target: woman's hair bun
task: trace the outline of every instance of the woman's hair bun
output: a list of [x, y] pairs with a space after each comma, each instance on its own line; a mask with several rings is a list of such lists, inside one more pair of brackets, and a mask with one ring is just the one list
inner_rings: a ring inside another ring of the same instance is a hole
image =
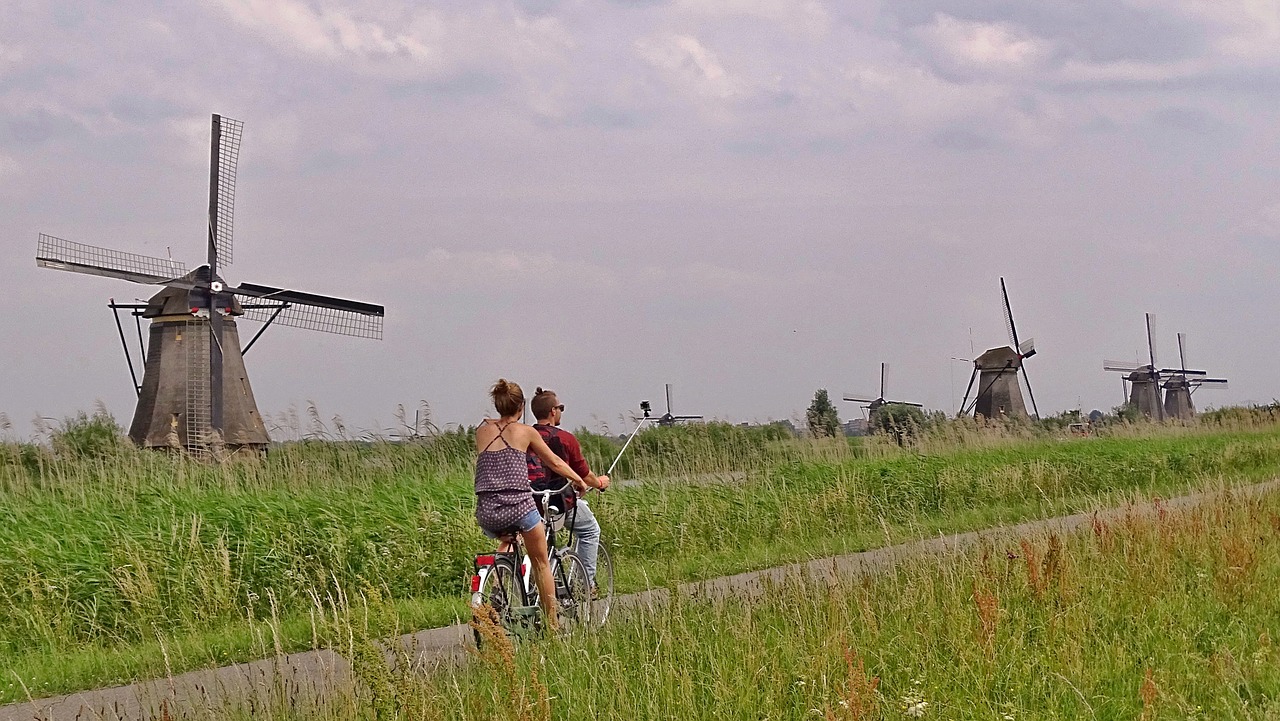
[[542, 387], [537, 387], [535, 393], [536, 394], [542, 394], [544, 391]]

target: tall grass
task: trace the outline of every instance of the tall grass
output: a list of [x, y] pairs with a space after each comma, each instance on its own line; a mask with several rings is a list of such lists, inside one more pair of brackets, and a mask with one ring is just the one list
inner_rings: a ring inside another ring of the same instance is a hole
[[[408, 627], [448, 623], [465, 611], [463, 590], [472, 555], [489, 545], [472, 522], [471, 441], [465, 430], [406, 443], [298, 442], [275, 447], [265, 461], [206, 465], [101, 440], [100, 429], [90, 428], [80, 443], [0, 445], [0, 673], [19, 676], [38, 693], [66, 691], [177, 670], [244, 659], [265, 652], [313, 647], [315, 601], [354, 589], [375, 589]], [[857, 442], [757, 437], [740, 428], [658, 429], [638, 437], [634, 471], [650, 480], [591, 499], [614, 555], [623, 591], [864, 548], [944, 530], [960, 530], [1069, 510], [1134, 491], [1167, 493], [1207, 483], [1246, 481], [1280, 474], [1280, 430], [1269, 428], [1181, 430], [1150, 438], [1043, 438], [904, 449]], [[0, 683], [0, 701], [20, 696], [19, 684]], [[65, 428], [76, 433], [103, 420], [86, 418]], [[592, 453], [611, 454], [606, 442], [600, 442]]]
[[362, 683], [354, 696], [315, 709], [284, 708], [281, 718], [592, 719], [911, 719], [1272, 719], [1280, 714], [1280, 600], [1273, 591], [1280, 579], [1280, 494], [1261, 497], [1228, 497], [1201, 507], [1096, 520], [1081, 533], [1069, 535], [991, 536], [981, 548], [960, 556], [907, 560], [879, 576], [818, 581], [800, 578], [766, 587], [761, 595], [704, 598], [681, 596], [592, 633], [513, 647], [495, 633], [474, 664], [421, 675], [403, 664], [398, 671], [365, 667], [361, 674], [384, 673], [384, 684]]

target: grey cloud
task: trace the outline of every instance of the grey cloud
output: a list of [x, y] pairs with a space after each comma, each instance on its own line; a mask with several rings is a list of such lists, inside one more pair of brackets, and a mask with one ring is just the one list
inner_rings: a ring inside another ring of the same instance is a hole
[[1199, 108], [1185, 107], [1164, 107], [1153, 112], [1150, 117], [1152, 124], [1160, 128], [1197, 135], [1205, 135], [1216, 134], [1226, 130], [1229, 126], [1215, 115]]
[[1195, 57], [1205, 52], [1209, 31], [1187, 19], [1179, 18], [1159, 8], [1146, 9], [1107, 0], [1064, 3], [1009, 3], [998, 0], [959, 0], [952, 2], [922, 2], [886, 3], [886, 10], [907, 27], [928, 25], [939, 12], [964, 20], [987, 22], [1004, 22], [1021, 27], [1038, 36], [1061, 42], [1066, 54], [1096, 63], [1127, 59], [1155, 61], [1169, 61]]
[[53, 140], [85, 135], [87, 131], [80, 123], [69, 117], [54, 114], [44, 109], [37, 109], [23, 113], [0, 116], [0, 144], [26, 146], [41, 145]]
[[973, 128], [960, 125], [955, 125], [945, 128], [932, 135], [929, 141], [930, 145], [935, 148], [968, 152], [989, 150], [1003, 148], [1005, 144], [990, 134]]

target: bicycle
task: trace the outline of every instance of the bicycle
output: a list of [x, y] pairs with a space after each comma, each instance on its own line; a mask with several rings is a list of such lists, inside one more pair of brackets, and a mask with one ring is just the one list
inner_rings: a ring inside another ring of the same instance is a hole
[[[582, 561], [572, 550], [572, 531], [568, 532], [565, 544], [558, 543], [557, 534], [567, 526], [572, 529], [577, 499], [571, 492], [572, 484], [567, 483], [560, 488], [533, 492], [543, 518], [549, 557], [561, 624], [566, 629], [599, 626], [605, 622], [611, 609], [613, 589], [613, 571], [611, 561], [603, 544], [598, 549], [596, 575], [594, 589]], [[474, 614], [479, 614], [486, 605], [492, 610], [498, 623], [511, 635], [521, 636], [540, 631], [542, 620], [537, 588], [532, 579], [532, 567], [520, 537], [514, 530], [509, 534], [501, 534], [503, 541], [509, 545], [509, 551], [476, 555], [474, 563], [475, 571], [471, 579], [471, 606]], [[473, 630], [477, 646], [482, 642], [479, 630]]]

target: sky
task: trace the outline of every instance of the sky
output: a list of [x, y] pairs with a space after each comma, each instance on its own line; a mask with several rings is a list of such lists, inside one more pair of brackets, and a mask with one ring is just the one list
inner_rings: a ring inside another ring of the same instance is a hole
[[[204, 258], [210, 114], [244, 121], [235, 204], [235, 258], [224, 277], [386, 305], [381, 342], [273, 326], [245, 358], [259, 406], [279, 436], [297, 432], [310, 407], [352, 429], [395, 432], [397, 407], [428, 405], [436, 425], [473, 424], [490, 412], [486, 391], [499, 376], [559, 391], [567, 425], [624, 432], [641, 398], [663, 410], [663, 384], [672, 383], [675, 411], [741, 422], [800, 417], [816, 391], [876, 393], [880, 362], [888, 363], [888, 396], [956, 412], [976, 354], [1007, 342], [998, 279], [1005, 277], [1020, 336], [1037, 340], [1027, 368], [1040, 412], [1114, 407], [1123, 400], [1119, 375], [1102, 371], [1102, 359], [1134, 360], [1145, 347], [1143, 312], [1155, 313], [1160, 364], [1176, 365], [1176, 332], [1187, 333], [1187, 364], [1230, 379], [1230, 388], [1196, 394], [1201, 407], [1274, 400], [1280, 228], [1280, 8], [1273, 0], [1077, 0], [1067, 3], [1011, 3], [993, 0], [201, 0], [192, 3], [0, 0], [0, 287], [9, 309], [0, 322], [0, 435], [28, 437], [37, 418], [57, 420], [101, 404], [127, 426], [135, 397], [107, 300], [146, 299], [152, 287], [35, 267], [37, 234], [197, 264]], [[853, 403], [840, 403], [843, 419], [862, 415]]]

